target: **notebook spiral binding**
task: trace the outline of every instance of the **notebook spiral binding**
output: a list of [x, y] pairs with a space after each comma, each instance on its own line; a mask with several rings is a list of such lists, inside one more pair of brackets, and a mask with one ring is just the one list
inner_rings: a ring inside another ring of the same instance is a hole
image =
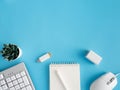
[[49, 63], [52, 64], [80, 64], [76, 62], [51, 62], [53, 63]]

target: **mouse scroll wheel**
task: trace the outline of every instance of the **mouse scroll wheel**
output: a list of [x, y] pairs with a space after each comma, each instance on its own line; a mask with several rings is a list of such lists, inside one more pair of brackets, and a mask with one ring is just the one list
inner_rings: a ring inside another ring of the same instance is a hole
[[111, 78], [107, 83], [107, 85], [110, 85], [115, 79], [115, 77]]

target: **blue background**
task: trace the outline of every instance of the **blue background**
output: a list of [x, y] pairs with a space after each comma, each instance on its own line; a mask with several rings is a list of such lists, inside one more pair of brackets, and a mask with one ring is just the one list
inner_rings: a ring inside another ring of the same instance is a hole
[[[80, 63], [81, 67], [81, 86], [82, 90], [89, 90], [89, 87], [92, 82], [101, 75], [109, 71], [116, 73], [120, 72], [120, 33], [120, 0], [0, 0], [0, 48], [1, 50], [4, 43], [13, 43], [18, 45], [22, 49], [23, 53], [22, 57], [15, 61], [11, 62], [5, 61], [0, 55], [0, 69], [1, 71], [20, 62], [24, 61], [27, 66], [34, 84], [36, 89], [37, 90], [49, 90], [49, 64], [52, 62], [76, 62]], [[86, 59], [85, 60], [86, 50], [92, 50], [96, 52], [103, 57], [103, 60], [99, 66], [93, 64]], [[46, 52], [52, 52], [52, 58], [47, 61], [43, 63], [36, 63], [36, 61], [40, 55], [44, 54]], [[120, 82], [117, 86], [114, 90], [120, 90]]]

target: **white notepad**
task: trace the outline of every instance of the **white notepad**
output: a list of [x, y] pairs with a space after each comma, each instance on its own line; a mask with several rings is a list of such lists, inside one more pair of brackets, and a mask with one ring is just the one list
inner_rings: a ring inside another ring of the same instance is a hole
[[78, 64], [50, 64], [49, 68], [50, 72], [50, 90], [80, 90], [80, 65]]

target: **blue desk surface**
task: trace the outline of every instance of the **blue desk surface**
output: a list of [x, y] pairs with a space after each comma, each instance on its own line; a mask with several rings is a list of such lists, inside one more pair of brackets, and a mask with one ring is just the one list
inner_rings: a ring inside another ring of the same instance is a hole
[[[16, 44], [21, 47], [23, 53], [22, 57], [15, 61], [11, 62], [5, 61], [0, 55], [0, 69], [1, 71], [20, 62], [25, 62], [26, 66], [27, 66], [34, 84], [37, 90], [49, 90], [49, 64], [52, 62], [76, 62], [80, 63], [81, 67], [81, 86], [82, 90], [88, 90], [91, 83], [97, 78], [104, 73], [110, 71], [116, 73], [120, 72], [120, 15], [120, 1], [118, 0], [62, 0], [0, 0], [0, 50], [4, 43], [12, 43]], [[90, 49], [96, 52], [102, 56], [103, 60], [100, 65], [96, 66], [84, 58], [86, 50], [90, 50]], [[45, 52], [52, 52], [52, 58], [47, 61], [43, 63], [36, 63], [37, 58]], [[115, 89], [116, 90], [120, 90], [120, 82]]]

